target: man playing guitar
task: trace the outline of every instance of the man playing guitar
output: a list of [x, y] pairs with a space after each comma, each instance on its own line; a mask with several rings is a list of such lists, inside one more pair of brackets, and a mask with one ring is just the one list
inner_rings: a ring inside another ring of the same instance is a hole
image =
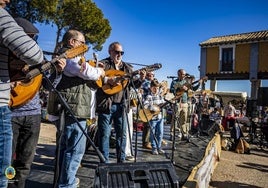
[[[189, 133], [190, 127], [189, 122], [187, 125], [188, 111], [188, 92], [197, 90], [200, 85], [202, 81], [202, 79], [197, 82], [197, 86], [196, 84], [193, 88], [193, 84], [194, 76], [188, 75], [184, 69], [179, 69], [177, 73], [178, 75], [178, 79], [173, 80], [170, 87], [170, 92], [177, 96], [179, 95], [180, 97], [176, 105], [176, 112], [174, 112], [175, 116], [175, 117], [171, 118], [174, 126], [171, 126], [171, 134], [172, 136], [173, 128], [175, 127], [179, 129], [179, 137], [182, 137], [183, 140], [185, 140], [189, 141]], [[178, 121], [175, 120], [178, 119]], [[178, 124], [179, 121], [179, 126]]]
[[[125, 161], [126, 157], [125, 155], [126, 137], [127, 134], [126, 131], [127, 122], [126, 115], [129, 111], [130, 100], [129, 99], [129, 89], [132, 84], [127, 85], [123, 84], [121, 79], [116, 79], [116, 75], [114, 76], [107, 76], [107, 74], [103, 79], [103, 85], [108, 85], [111, 89], [115, 86], [121, 85], [122, 89], [117, 92], [113, 94], [108, 94], [101, 88], [98, 89], [96, 94], [97, 104], [96, 112], [98, 113], [98, 119], [99, 143], [99, 148], [103, 155], [107, 163], [109, 162], [109, 142], [111, 131], [113, 121], [116, 134], [116, 142], [117, 162], [121, 162]], [[109, 45], [108, 51], [110, 56], [100, 61], [104, 64], [104, 69], [107, 73], [107, 71], [121, 71], [126, 74], [132, 74], [132, 66], [122, 61], [122, 57], [124, 53], [122, 45], [118, 42], [114, 42]], [[141, 83], [140, 79], [134, 81], [135, 87], [140, 87]]]

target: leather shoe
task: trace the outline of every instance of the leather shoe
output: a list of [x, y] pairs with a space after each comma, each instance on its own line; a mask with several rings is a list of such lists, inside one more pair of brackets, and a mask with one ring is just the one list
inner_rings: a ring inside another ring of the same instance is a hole
[[143, 148], [148, 149], [152, 149], [152, 147], [150, 143], [147, 143], [143, 145]]
[[135, 157], [133, 156], [126, 156], [126, 160], [129, 161], [134, 161], [135, 159]]

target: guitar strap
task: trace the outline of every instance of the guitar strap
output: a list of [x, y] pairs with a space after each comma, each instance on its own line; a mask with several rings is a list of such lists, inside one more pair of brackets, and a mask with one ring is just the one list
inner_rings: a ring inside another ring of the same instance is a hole
[[20, 60], [17, 56], [15, 56], [13, 52], [9, 50], [8, 60], [9, 64], [8, 62], [9, 77], [11, 78], [11, 81], [15, 81], [24, 76], [26, 76], [21, 72], [23, 71], [21, 71], [25, 64], [24, 62]]

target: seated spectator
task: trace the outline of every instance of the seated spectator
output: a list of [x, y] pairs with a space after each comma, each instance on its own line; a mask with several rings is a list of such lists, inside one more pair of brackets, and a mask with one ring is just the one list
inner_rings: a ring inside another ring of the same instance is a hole
[[214, 110], [211, 112], [209, 117], [211, 121], [212, 120], [216, 122], [216, 123], [221, 125], [221, 115], [219, 111], [219, 108], [215, 107], [214, 106]]
[[224, 108], [224, 116], [223, 125], [225, 130], [229, 130], [231, 128], [229, 127], [233, 127], [235, 122], [235, 113], [236, 109], [235, 108], [230, 101], [229, 103], [228, 101], [228, 105]]

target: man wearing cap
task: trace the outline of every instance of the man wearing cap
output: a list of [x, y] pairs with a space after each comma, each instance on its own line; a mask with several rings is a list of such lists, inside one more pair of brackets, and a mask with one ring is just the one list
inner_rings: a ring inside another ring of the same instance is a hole
[[[150, 139], [152, 150], [152, 154], [154, 155], [163, 154], [166, 152], [161, 148], [164, 131], [164, 120], [161, 111], [154, 116], [153, 117], [149, 122], [151, 130], [150, 133]], [[160, 84], [157, 79], [155, 79], [151, 81], [150, 86], [150, 90], [144, 101], [144, 107], [145, 109], [149, 109], [150, 111], [155, 112], [159, 111], [159, 107], [158, 105], [162, 104], [165, 102], [159, 91], [159, 88]]]
[[[16, 173], [14, 180], [9, 183], [9, 188], [14, 187], [21, 188], [25, 188], [25, 182], [30, 172], [32, 163], [34, 158], [36, 148], [38, 141], [40, 131], [41, 119], [41, 103], [39, 95], [39, 91], [34, 91], [36, 92], [33, 98], [27, 101], [21, 105], [11, 108], [12, 113], [12, 117], [11, 121], [13, 130], [12, 155], [12, 165], [15, 169]], [[37, 28], [33, 24], [27, 20], [23, 18], [15, 18], [15, 20], [24, 30], [31, 38], [36, 39], [39, 32]], [[57, 67], [60, 67], [61, 71], [65, 65], [65, 61], [58, 61]], [[31, 90], [31, 83], [28, 87], [24, 87], [26, 93], [27, 89]], [[12, 58], [15, 61], [20, 61], [16, 56]], [[20, 83], [14, 83], [15, 85]], [[40, 80], [41, 85], [42, 80]]]
[[5, 170], [9, 167], [11, 162], [12, 144], [12, 137], [11, 116], [11, 112], [8, 105], [10, 98], [10, 79], [8, 70], [9, 62], [9, 55], [11, 51], [17, 55], [19, 59], [24, 60], [27, 64], [32, 65], [40, 63], [43, 61], [43, 54], [41, 50], [34, 40], [31, 39], [15, 21], [12, 17], [4, 8], [9, 1], [10, 0], [0, 0], [0, 52], [1, 56], [0, 61], [0, 147], [0, 188], [7, 187], [8, 180], [5, 174]]

